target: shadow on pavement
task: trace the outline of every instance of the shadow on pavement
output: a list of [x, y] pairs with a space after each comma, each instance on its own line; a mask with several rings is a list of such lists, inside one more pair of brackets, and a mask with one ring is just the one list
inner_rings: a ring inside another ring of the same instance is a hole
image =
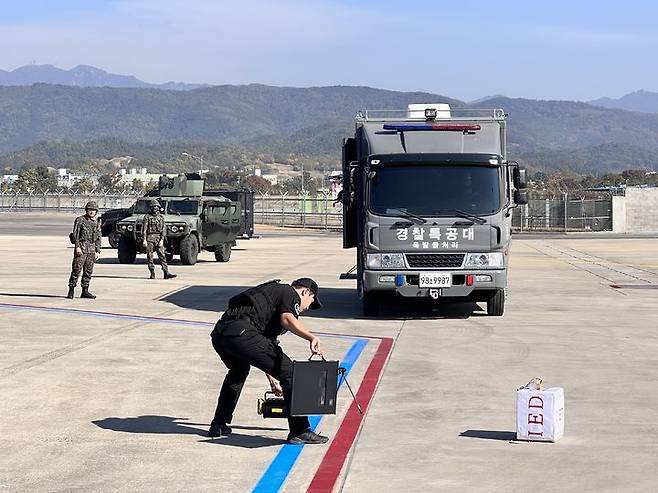
[[23, 297], [46, 298], [66, 298], [66, 294], [60, 295], [41, 294], [19, 293], [8, 293], [0, 292], [0, 296], [17, 297]]
[[149, 280], [149, 275], [148, 270], [145, 275], [140, 277], [136, 276], [131, 276], [109, 275], [99, 275], [95, 274], [94, 273], [93, 278], [99, 278], [120, 279], [128, 279], [145, 280]]
[[[388, 319], [399, 320], [411, 318], [416, 319], [466, 319], [472, 316], [481, 316], [487, 314], [474, 302], [442, 304], [431, 303], [426, 300], [414, 299], [403, 300], [392, 297], [383, 302], [382, 316], [371, 318], [384, 320]], [[158, 299], [183, 308], [216, 312], [219, 319], [219, 312], [226, 310], [229, 298], [252, 286], [208, 286], [192, 285]], [[320, 288], [319, 296], [323, 304], [322, 309], [304, 312], [303, 317], [339, 319], [369, 319], [362, 315], [361, 301], [358, 297], [354, 288]]]
[[201, 425], [194, 423], [184, 423], [189, 418], [181, 418], [157, 415], [143, 415], [143, 416], [123, 418], [113, 417], [92, 421], [92, 423], [101, 428], [109, 430], [131, 433], [177, 434], [189, 434], [203, 436], [207, 436], [207, 426], [204, 428], [197, 428], [191, 425]]
[[458, 436], [464, 437], [477, 438], [490, 440], [511, 441], [516, 440], [516, 433], [507, 431], [481, 430], [467, 430], [463, 432]]
[[[250, 435], [234, 433], [227, 437], [215, 438], [207, 438], [208, 424], [184, 422], [189, 418], [184, 418], [156, 415], [143, 415], [143, 416], [123, 418], [111, 417], [91, 422], [97, 426], [103, 429], [121, 432], [132, 433], [158, 434], [195, 435], [206, 438], [200, 441], [206, 443], [215, 443], [246, 448], [257, 448], [269, 446], [276, 446], [284, 444], [285, 440], [255, 435]], [[247, 427], [235, 426], [234, 429], [257, 430], [271, 430], [276, 431], [285, 429], [273, 428]]]

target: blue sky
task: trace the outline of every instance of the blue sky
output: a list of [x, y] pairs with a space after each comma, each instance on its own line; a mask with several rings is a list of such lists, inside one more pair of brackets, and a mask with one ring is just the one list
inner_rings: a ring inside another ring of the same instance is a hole
[[0, 68], [8, 70], [30, 63], [51, 64], [67, 69], [79, 64], [92, 65], [116, 73], [130, 74], [150, 82], [180, 81], [219, 84], [258, 83], [295, 86], [364, 85], [389, 89], [428, 91], [468, 101], [493, 94], [540, 99], [588, 100], [602, 96], [616, 97], [640, 89], [658, 91], [658, 65], [654, 61], [658, 46], [658, 3], [645, 1], [603, 2], [440, 1], [254, 0], [241, 2], [217, 0], [0, 0]]

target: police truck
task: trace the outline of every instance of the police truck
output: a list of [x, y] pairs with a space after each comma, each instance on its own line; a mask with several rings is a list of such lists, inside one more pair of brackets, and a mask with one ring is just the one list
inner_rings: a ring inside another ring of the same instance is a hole
[[488, 315], [501, 316], [504, 311], [511, 236], [511, 216], [513, 208], [526, 203], [526, 173], [518, 164], [507, 160], [506, 137], [506, 113], [501, 109], [453, 109], [447, 103], [409, 105], [405, 110], [361, 110], [356, 115], [354, 136], [343, 140], [342, 152], [343, 192], [343, 248], [356, 248], [355, 277], [365, 316], [376, 316], [387, 299], [394, 296], [402, 299], [423, 298], [433, 303], [463, 301], [486, 302]]

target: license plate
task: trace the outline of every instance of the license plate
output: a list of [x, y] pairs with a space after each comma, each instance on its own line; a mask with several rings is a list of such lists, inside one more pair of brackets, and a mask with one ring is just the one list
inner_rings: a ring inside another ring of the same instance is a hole
[[444, 287], [451, 287], [451, 273], [433, 272], [422, 272], [419, 276], [419, 287], [431, 288]]

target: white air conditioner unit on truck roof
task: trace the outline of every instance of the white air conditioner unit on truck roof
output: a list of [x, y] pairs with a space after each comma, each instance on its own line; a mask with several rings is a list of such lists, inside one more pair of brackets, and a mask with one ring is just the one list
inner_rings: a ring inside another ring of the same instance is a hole
[[416, 103], [412, 104], [409, 104], [407, 110], [407, 119], [427, 120], [426, 110], [436, 110], [436, 119], [447, 119], [451, 118], [451, 114], [450, 105], [446, 103]]

